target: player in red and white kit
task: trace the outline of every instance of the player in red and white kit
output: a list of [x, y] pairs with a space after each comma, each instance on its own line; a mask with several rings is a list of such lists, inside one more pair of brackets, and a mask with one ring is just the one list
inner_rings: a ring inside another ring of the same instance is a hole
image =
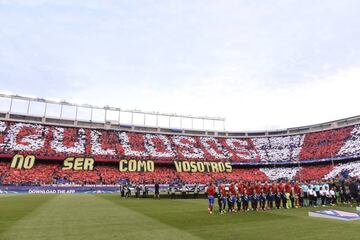
[[208, 187], [207, 188], [207, 194], [209, 203], [208, 206], [208, 210], [209, 214], [212, 214], [213, 212], [213, 207], [215, 199], [215, 196], [216, 190], [212, 183], [209, 183]]
[[235, 183], [231, 183], [229, 188], [230, 196], [230, 204], [231, 202], [230, 209], [228, 209], [232, 212], [236, 211], [235, 210], [235, 206], [237, 193], [236, 190]]

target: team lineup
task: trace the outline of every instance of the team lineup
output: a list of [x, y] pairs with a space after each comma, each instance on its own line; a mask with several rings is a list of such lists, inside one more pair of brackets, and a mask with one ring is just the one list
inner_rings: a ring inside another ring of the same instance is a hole
[[311, 182], [299, 183], [298, 181], [292, 182], [288, 181], [284, 183], [283, 181], [269, 183], [268, 181], [263, 183], [257, 182], [243, 182], [227, 184], [217, 184], [209, 183], [206, 189], [206, 193], [208, 198], [208, 210], [209, 214], [213, 214], [214, 210], [215, 200], [217, 197], [218, 208], [220, 215], [229, 212], [244, 212], [252, 210], [255, 211], [263, 210], [261, 211], [284, 208], [285, 209], [313, 206], [314, 207], [330, 205], [333, 206], [340, 203], [350, 204], [352, 207], [353, 202], [359, 205], [360, 201], [359, 191], [360, 187], [360, 180], [352, 179], [347, 181], [340, 180], [327, 182]]

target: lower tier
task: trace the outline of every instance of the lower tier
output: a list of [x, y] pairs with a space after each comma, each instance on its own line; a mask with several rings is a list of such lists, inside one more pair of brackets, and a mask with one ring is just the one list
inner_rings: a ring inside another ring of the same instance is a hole
[[264, 181], [268, 180], [272, 181], [281, 179], [305, 181], [310, 180], [331, 179], [339, 176], [346, 177], [360, 177], [360, 161], [333, 165], [333, 164], [296, 167], [266, 168], [236, 168], [230, 173], [195, 173], [177, 172], [175, 168], [165, 167], [156, 167], [154, 172], [120, 172], [116, 166], [97, 166], [91, 171], [85, 171], [63, 170], [61, 164], [47, 163], [37, 163], [29, 170], [11, 168], [9, 162], [0, 162], [0, 184], [7, 185], [15, 185], [20, 184], [25, 185], [61, 183], [88, 184], [115, 184], [126, 181], [133, 183], [152, 183], [156, 182], [164, 184], [176, 182], [187, 183], [205, 183], [219, 181]]

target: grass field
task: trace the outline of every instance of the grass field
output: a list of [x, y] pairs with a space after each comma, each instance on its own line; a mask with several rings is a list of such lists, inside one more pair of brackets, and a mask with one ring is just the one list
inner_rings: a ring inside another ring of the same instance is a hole
[[[206, 200], [164, 200], [156, 201], [152, 199], [122, 199], [116, 195], [0, 195], [0, 240], [34, 239], [38, 240], [47, 239], [72, 239], [76, 240], [85, 239], [155, 239], [159, 240], [166, 239], [254, 239], [274, 239], [278, 240], [285, 239], [354, 239], [360, 240], [360, 221], [348, 222], [307, 217], [308, 209], [277, 210], [264, 212], [252, 212], [237, 214], [215, 215], [209, 215], [206, 210], [207, 206]], [[343, 210], [354, 210], [343, 206]]]

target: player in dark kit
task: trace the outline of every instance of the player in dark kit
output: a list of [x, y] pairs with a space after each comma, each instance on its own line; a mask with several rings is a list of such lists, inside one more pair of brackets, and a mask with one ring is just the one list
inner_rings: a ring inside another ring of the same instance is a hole
[[267, 196], [269, 210], [270, 209], [272, 210], [274, 206], [275, 198], [275, 194], [274, 194], [272, 189], [271, 186], [269, 192]]
[[216, 190], [212, 183], [211, 182], [207, 188], [207, 192], [208, 200], [209, 204], [208, 205], [208, 210], [209, 214], [212, 214], [213, 212], [213, 207], [215, 199], [215, 196]]
[[267, 206], [267, 195], [264, 191], [262, 188], [259, 196], [260, 202], [260, 209], [265, 210], [266, 210]]
[[250, 199], [247, 193], [247, 191], [245, 188], [244, 193], [242, 196], [242, 200], [243, 210], [244, 212], [248, 211], [249, 207], [249, 203]]
[[159, 183], [155, 183], [154, 190], [155, 188], [155, 192], [154, 197], [156, 199], [160, 199], [160, 188]]
[[253, 211], [258, 211], [258, 204], [260, 200], [259, 196], [256, 192], [256, 188], [255, 190], [254, 188], [253, 193], [250, 197], [251, 201], [251, 206]]
[[220, 190], [220, 194], [222, 203], [222, 207], [221, 214], [225, 213], [226, 206], [227, 202], [227, 194], [226, 189], [224, 184], [221, 184], [219, 188]]
[[220, 194], [218, 193], [217, 197], [218, 195], [218, 202], [219, 212], [220, 214], [224, 211], [222, 211], [222, 207], [223, 203], [222, 205], [222, 199]]
[[275, 205], [277, 209], [280, 209], [281, 207], [281, 203], [282, 199], [281, 194], [278, 190], [275, 191], [277, 191], [275, 195]]

